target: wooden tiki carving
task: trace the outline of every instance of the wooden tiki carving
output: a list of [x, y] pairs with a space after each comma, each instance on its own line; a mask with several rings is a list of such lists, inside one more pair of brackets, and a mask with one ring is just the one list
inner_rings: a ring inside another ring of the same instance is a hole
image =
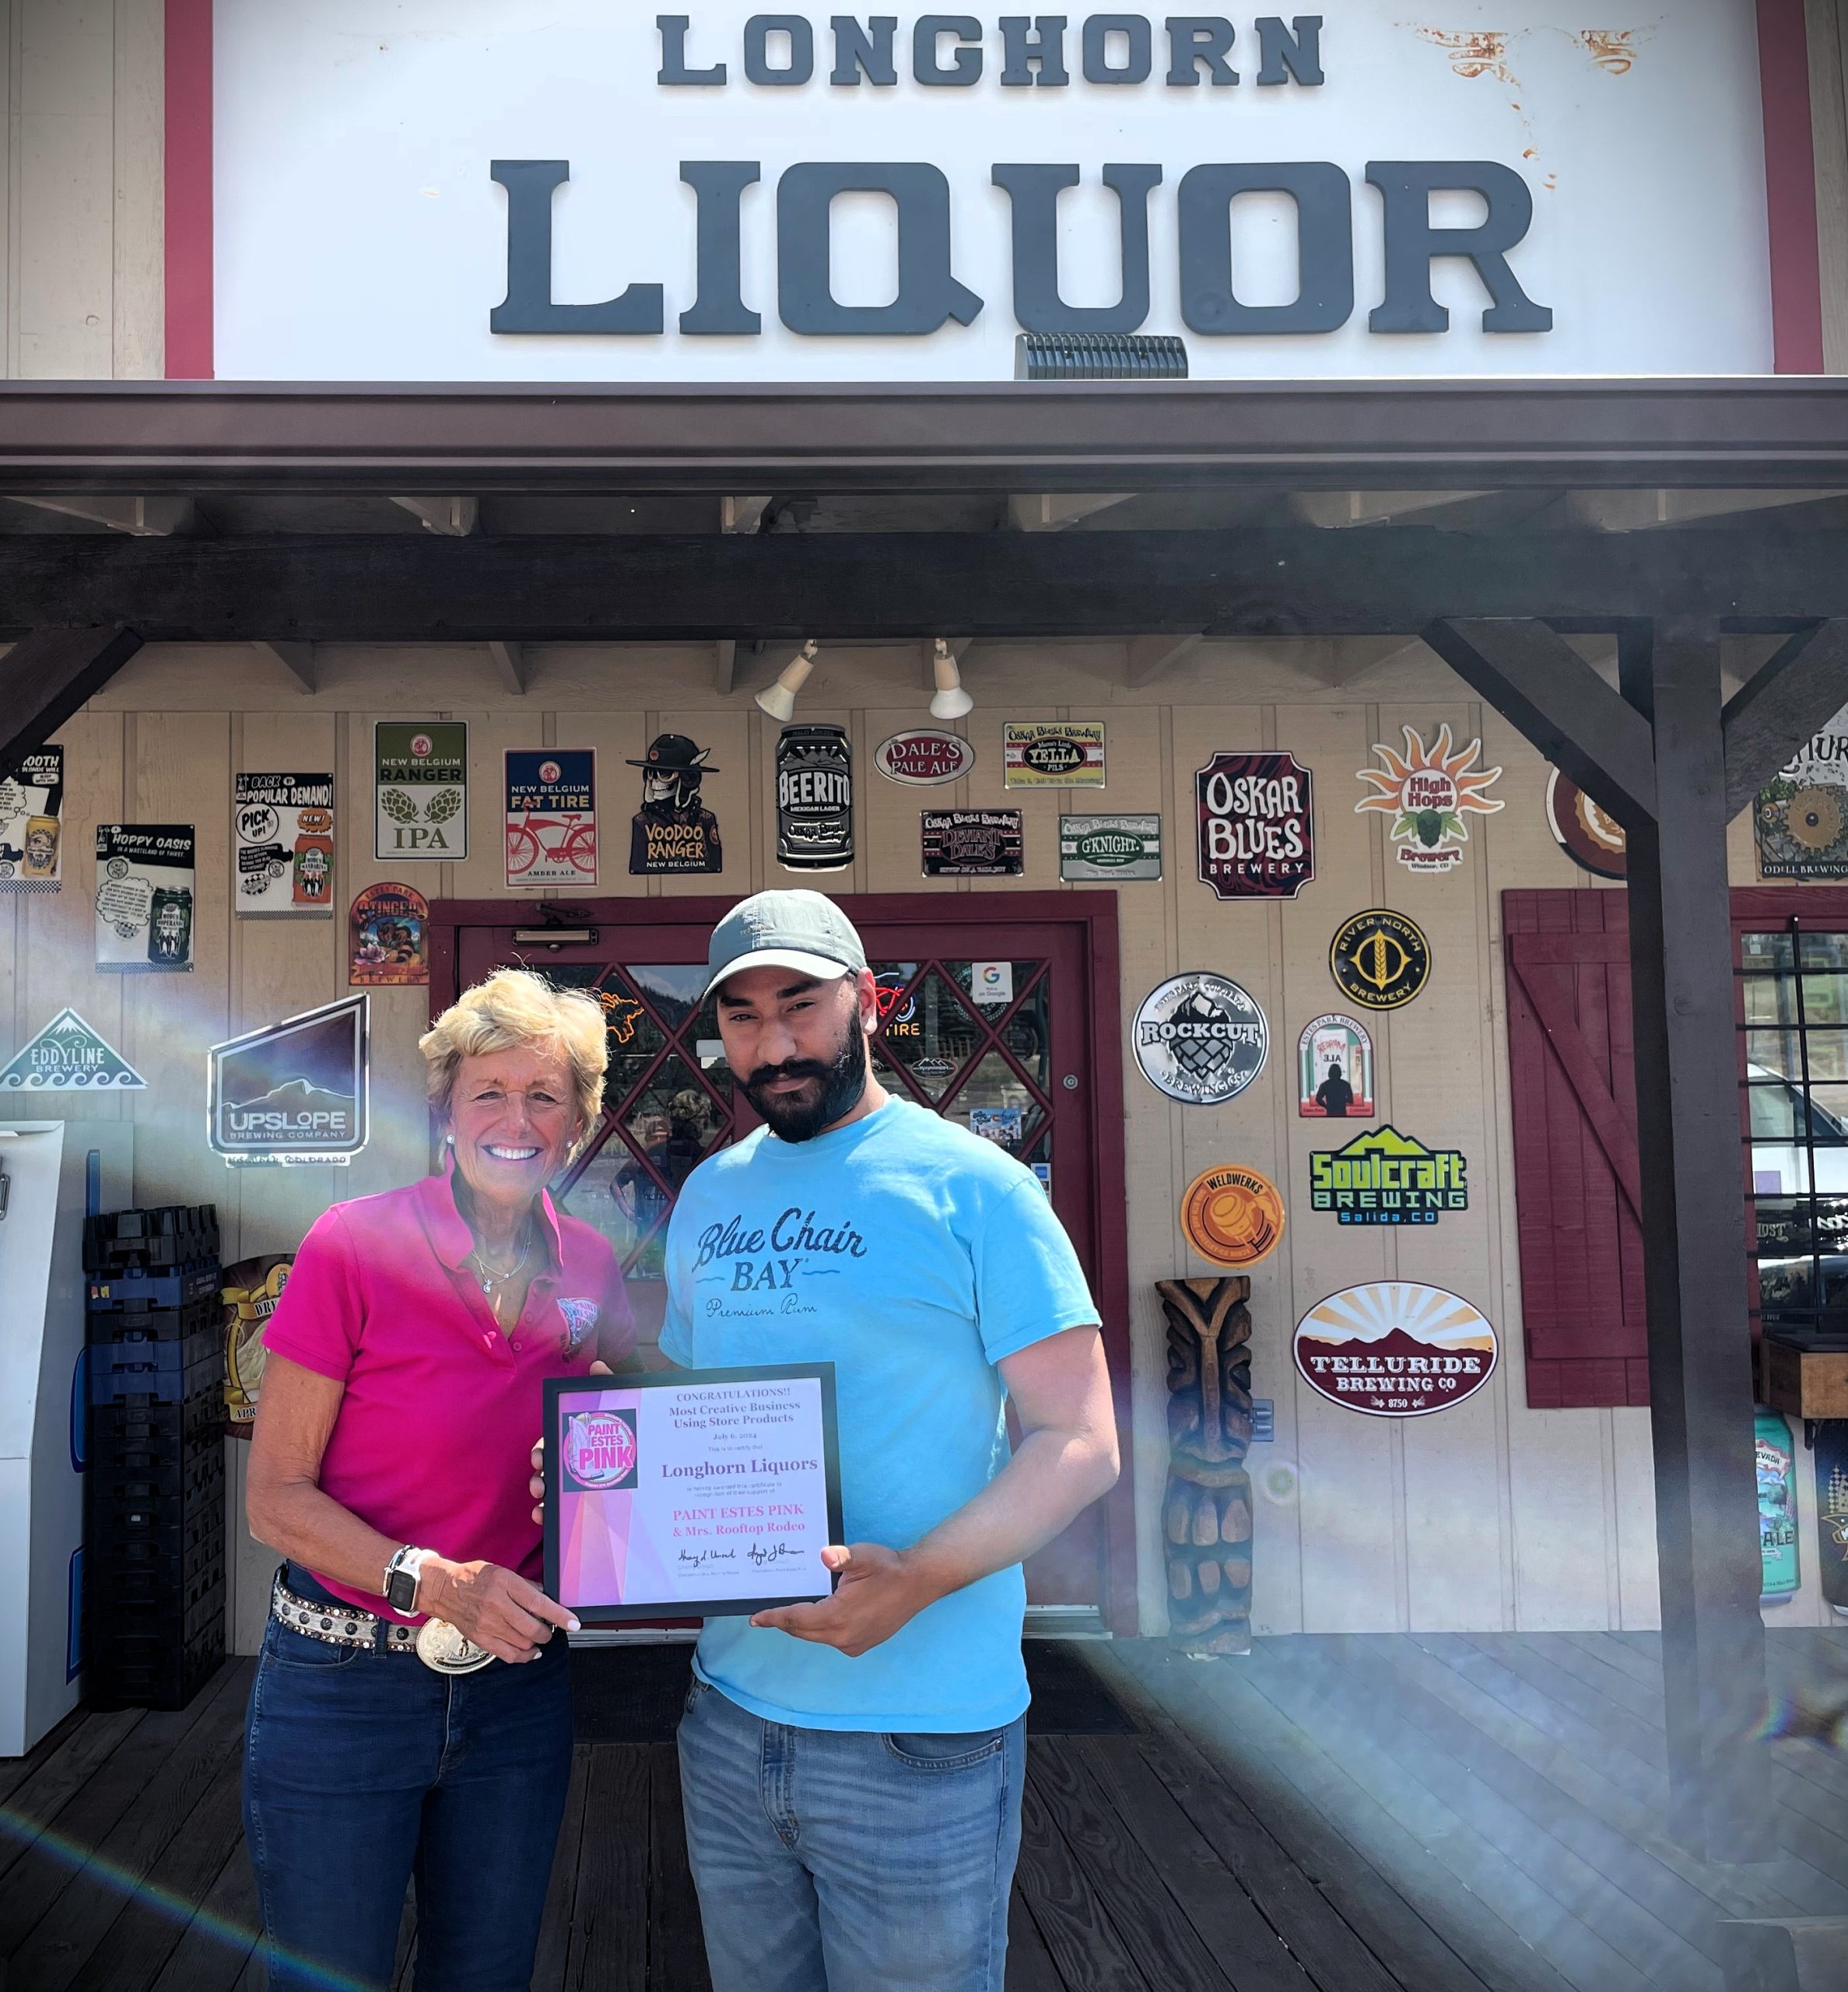
[[1250, 1280], [1240, 1275], [1156, 1282], [1166, 1320], [1170, 1456], [1163, 1513], [1171, 1640], [1188, 1651], [1205, 1654], [1249, 1651], [1253, 1524], [1250, 1481], [1243, 1465], [1251, 1435]]

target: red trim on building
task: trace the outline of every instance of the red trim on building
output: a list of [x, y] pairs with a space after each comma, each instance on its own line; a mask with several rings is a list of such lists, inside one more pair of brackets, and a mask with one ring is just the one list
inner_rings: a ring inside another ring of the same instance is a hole
[[165, 0], [165, 374], [168, 379], [211, 379], [214, 376], [212, 36], [214, 0]]
[[1815, 160], [1804, 0], [1757, 0], [1776, 370], [1780, 374], [1820, 374], [1824, 370], [1821, 286]]

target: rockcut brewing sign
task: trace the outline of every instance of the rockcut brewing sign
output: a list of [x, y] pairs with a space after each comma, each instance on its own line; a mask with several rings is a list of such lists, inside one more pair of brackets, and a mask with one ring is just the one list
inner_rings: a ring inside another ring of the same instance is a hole
[[216, 0], [210, 75], [195, 80], [213, 110], [213, 240], [210, 337], [221, 377], [320, 379], [1006, 379], [1017, 331], [1183, 333], [1196, 377], [1766, 372], [1772, 365], [1763, 135], [1753, 8], [1744, 0], [1622, 1], [1589, 29], [1578, 0], [1532, 0], [1493, 31], [1382, 0], [1335, 0], [1317, 13], [759, 12], [745, 0], [714, 0], [681, 13], [573, 0], [525, 9], [496, 0]]

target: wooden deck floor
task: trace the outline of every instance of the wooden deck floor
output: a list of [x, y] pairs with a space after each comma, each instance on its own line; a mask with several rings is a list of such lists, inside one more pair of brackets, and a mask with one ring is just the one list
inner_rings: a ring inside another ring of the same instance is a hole
[[[1187, 1661], [1151, 1641], [1085, 1650], [1100, 1675], [1143, 1720], [1139, 1734], [1040, 1737], [1032, 1741], [1008, 1976], [1010, 1992], [1720, 1992], [1726, 1917], [1767, 1914], [1792, 1921], [1812, 1959], [1848, 1928], [1848, 1760], [1815, 1742], [1776, 1745], [1783, 1846], [1776, 1866], [1745, 1885], [1691, 1860], [1668, 1839], [1657, 1657], [1645, 1636], [1427, 1636], [1261, 1640], [1249, 1661]], [[0, 1952], [6, 1992], [244, 1992], [263, 1981], [254, 1955], [255, 1903], [238, 1825], [237, 1776], [249, 1662], [232, 1663], [184, 1713], [79, 1714], [27, 1758], [0, 1763]], [[684, 1855], [672, 1744], [580, 1744], [535, 1986], [696, 1992], [707, 1984]], [[1848, 1687], [1848, 1634], [1787, 1632], [1772, 1637], [1774, 1686], [1825, 1674]], [[400, 1982], [409, 1983], [415, 1920], [407, 1908]], [[1848, 1986], [1848, 1969], [1804, 1983]]]

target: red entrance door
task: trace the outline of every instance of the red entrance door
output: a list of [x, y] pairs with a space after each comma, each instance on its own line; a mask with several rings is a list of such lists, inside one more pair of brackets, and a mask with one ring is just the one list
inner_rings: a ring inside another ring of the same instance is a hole
[[[1121, 1074], [1117, 1047], [1114, 901], [1103, 894], [932, 897], [844, 897], [840, 903], [860, 929], [879, 984], [881, 1022], [873, 1054], [883, 1084], [999, 1143], [1035, 1170], [1070, 1234], [1100, 1306], [1127, 1448], [1129, 1373], [1122, 1228]], [[563, 1206], [608, 1235], [622, 1261], [644, 1341], [657, 1335], [665, 1303], [662, 1271], [666, 1223], [681, 1184], [702, 1159], [757, 1124], [726, 1065], [710, 1006], [700, 998], [708, 935], [726, 901], [573, 900], [552, 916], [584, 923], [556, 940], [520, 920], [526, 908], [493, 902], [433, 906], [433, 1007], [503, 963], [525, 966], [596, 994], [608, 1018], [610, 1057], [601, 1125], [559, 1190]], [[1127, 1472], [1115, 1495], [1091, 1509], [1029, 1565], [1029, 1601], [1035, 1606], [1102, 1609], [1116, 1630], [1134, 1631], [1133, 1512]]]

